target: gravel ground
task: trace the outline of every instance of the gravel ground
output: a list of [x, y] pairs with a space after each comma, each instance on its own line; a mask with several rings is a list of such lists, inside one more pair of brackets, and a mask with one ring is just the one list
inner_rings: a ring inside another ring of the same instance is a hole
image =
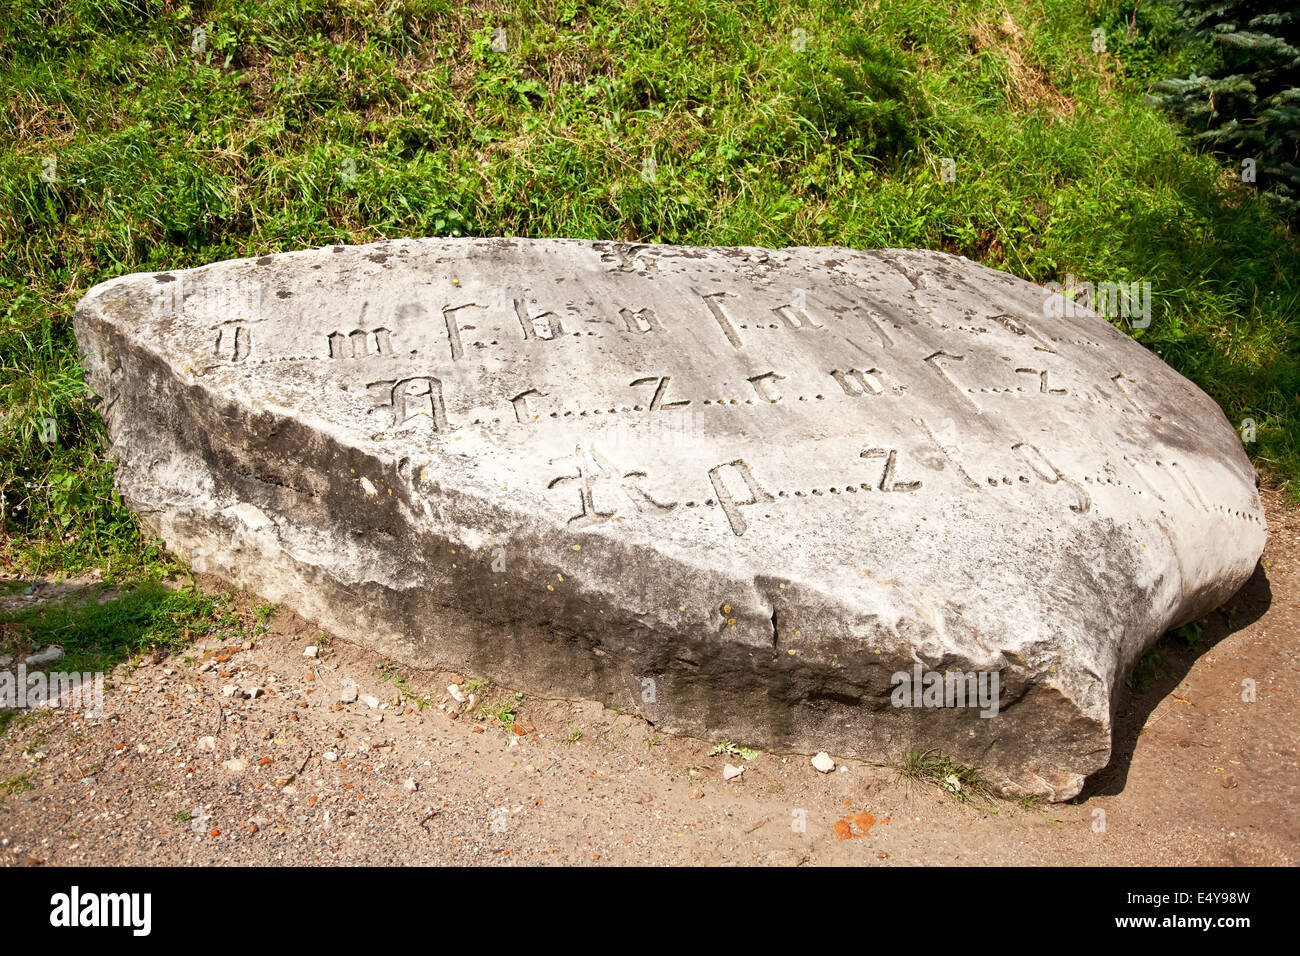
[[[708, 755], [714, 742], [662, 735], [644, 721], [591, 702], [515, 698], [513, 688], [479, 687], [474, 701], [457, 702], [447, 685], [467, 697], [471, 675], [400, 670], [400, 686], [387, 679], [375, 656], [282, 611], [255, 643], [196, 645], [183, 654], [115, 671], [101, 719], [51, 711], [11, 723], [0, 743], [0, 862], [8, 866], [106, 864], [852, 864], [863, 865], [1040, 864], [1300, 864], [1297, 680], [1300, 676], [1300, 513], [1283, 510], [1279, 493], [1267, 491], [1271, 538], [1260, 571], [1226, 611], [1211, 616], [1196, 647], [1170, 652], [1163, 674], [1147, 692], [1126, 697], [1117, 719], [1117, 757], [1072, 804], [1027, 806], [980, 795], [964, 800], [929, 783], [908, 782], [891, 769], [849, 761], [821, 774], [806, 755]], [[62, 596], [76, 585], [37, 582], [36, 601]], [[516, 704], [509, 726], [481, 711], [502, 701]], [[1245, 678], [1256, 680], [1256, 702], [1241, 700]], [[728, 764], [744, 772], [727, 780]]]

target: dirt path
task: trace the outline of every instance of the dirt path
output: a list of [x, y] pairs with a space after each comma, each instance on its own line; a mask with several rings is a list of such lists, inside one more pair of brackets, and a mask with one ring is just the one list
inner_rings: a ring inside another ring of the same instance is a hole
[[[315, 642], [316, 629], [285, 613], [249, 649], [197, 646], [184, 655], [116, 672], [99, 721], [54, 712], [11, 723], [0, 745], [0, 862], [8, 865], [277, 863], [838, 864], [1300, 864], [1300, 727], [1295, 694], [1300, 675], [1300, 513], [1282, 510], [1278, 492], [1266, 492], [1271, 534], [1261, 569], [1228, 608], [1211, 616], [1195, 647], [1169, 646], [1145, 693], [1132, 693], [1120, 708], [1115, 759], [1073, 804], [1031, 806], [985, 798], [964, 802], [930, 784], [911, 784], [889, 769], [851, 763], [823, 776], [802, 756], [707, 756], [713, 742], [660, 736], [642, 720], [588, 702], [516, 700], [509, 689], [481, 688], [475, 703], [517, 703], [513, 727], [466, 711], [446, 690], [473, 675], [405, 672], [403, 691], [383, 677], [374, 654], [340, 641]], [[349, 678], [361, 696], [353, 703], [338, 703]], [[1256, 681], [1256, 701], [1243, 701], [1245, 679]], [[723, 780], [727, 763], [745, 768], [737, 779]]]

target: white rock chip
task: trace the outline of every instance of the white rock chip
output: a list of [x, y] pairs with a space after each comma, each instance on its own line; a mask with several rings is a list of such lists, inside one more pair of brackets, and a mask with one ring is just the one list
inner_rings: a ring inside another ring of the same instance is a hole
[[811, 760], [812, 766], [821, 773], [828, 773], [834, 770], [836, 765], [833, 759], [824, 751], [815, 755]]

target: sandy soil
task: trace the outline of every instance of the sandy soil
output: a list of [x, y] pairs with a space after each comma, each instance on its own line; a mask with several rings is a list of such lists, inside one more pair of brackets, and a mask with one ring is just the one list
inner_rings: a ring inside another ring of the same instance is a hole
[[[1279, 492], [1266, 490], [1271, 536], [1261, 567], [1235, 600], [1207, 620], [1197, 645], [1169, 648], [1159, 676], [1120, 705], [1114, 760], [1072, 804], [1028, 806], [978, 795], [965, 801], [932, 784], [904, 781], [894, 770], [850, 762], [821, 775], [804, 755], [708, 756], [714, 742], [660, 735], [643, 720], [587, 702], [522, 699], [511, 727], [455, 701], [446, 689], [475, 675], [402, 671], [409, 696], [383, 677], [374, 654], [338, 640], [315, 641], [318, 629], [285, 613], [251, 646], [197, 645], [185, 654], [115, 671], [102, 720], [51, 711], [11, 725], [0, 743], [0, 862], [6, 865], [179, 864], [917, 864], [1300, 864], [1300, 777], [1296, 691], [1300, 678], [1300, 512], [1284, 510]], [[477, 704], [514, 700], [513, 689], [488, 686], [477, 693]], [[37, 583], [35, 601], [63, 596], [72, 586]], [[338, 703], [349, 678], [362, 698]], [[1255, 680], [1256, 700], [1243, 701], [1244, 680]], [[739, 778], [723, 780], [727, 763], [745, 768]]]

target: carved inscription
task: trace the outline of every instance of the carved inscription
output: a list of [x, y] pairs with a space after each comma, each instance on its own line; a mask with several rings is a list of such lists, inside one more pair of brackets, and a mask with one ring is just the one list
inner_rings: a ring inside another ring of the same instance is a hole
[[637, 510], [658, 513], [670, 512], [677, 506], [677, 502], [661, 502], [640, 485], [649, 475], [643, 470], [621, 470], [593, 445], [578, 444], [573, 455], [549, 461], [550, 465], [567, 464], [573, 469], [572, 474], [562, 474], [551, 479], [547, 485], [548, 490], [572, 485], [578, 493], [578, 513], [568, 518], [567, 523], [570, 527], [581, 528], [601, 523], [614, 517], [619, 512], [612, 502], [605, 502], [609, 510], [599, 510], [597, 499], [597, 490], [608, 486], [615, 490]]
[[[774, 501], [773, 496], [764, 489], [755, 479], [750, 468], [743, 460], [739, 459], [716, 466], [708, 471], [708, 475], [718, 500], [734, 534], [741, 537], [749, 526], [740, 511], [739, 507]], [[733, 496], [725, 478], [726, 474], [736, 475], [746, 489], [748, 500], [739, 501]]]
[[781, 393], [775, 386], [775, 382], [784, 380], [786, 377], [771, 371], [760, 375], [750, 376], [748, 380], [761, 400], [774, 404], [781, 400]]
[[522, 329], [524, 341], [547, 340], [555, 339], [565, 334], [560, 318], [555, 312], [547, 310], [531, 316], [526, 304], [522, 299], [513, 299], [513, 307]]
[[863, 450], [859, 456], [864, 459], [885, 458], [885, 464], [878, 485], [878, 489], [883, 492], [910, 492], [918, 490], [923, 484], [920, 480], [901, 482], [895, 479], [898, 456], [898, 449], [871, 448]]
[[965, 355], [954, 355], [941, 351], [936, 351], [922, 360], [931, 365], [940, 376], [953, 387], [962, 398], [978, 411], [982, 411], [980, 407], [940, 363], [942, 361], [950, 361], [957, 362], [964, 361]]
[[393, 380], [385, 380], [366, 384], [367, 389], [378, 390], [384, 397], [376, 409], [387, 413], [389, 418], [388, 425], [396, 430], [415, 418], [425, 417], [435, 431], [445, 431], [449, 429], [441, 380], [430, 376], [420, 376]]
[[696, 293], [704, 299], [706, 305], [717, 322], [728, 342], [736, 349], [740, 349], [742, 345], [740, 337], [734, 324], [721, 306], [721, 299], [730, 294], [725, 292], [707, 293]]
[[1091, 505], [1091, 499], [1081, 483], [1067, 478], [1047, 458], [1042, 451], [1032, 444], [1021, 442], [1013, 445], [1013, 450], [1019, 453], [1032, 470], [1046, 483], [1051, 484], [1062, 482], [1074, 490], [1077, 496], [1077, 502], [1070, 505], [1070, 510], [1080, 514], [1089, 512]]
[[329, 334], [327, 338], [329, 358], [334, 359], [365, 357], [372, 354], [383, 355], [392, 353], [389, 329], [379, 328], [372, 331], [358, 329], [346, 334], [337, 331]]
[[660, 322], [653, 308], [646, 307], [634, 311], [627, 308], [620, 309], [619, 314], [625, 324], [627, 332], [632, 333], [664, 332], [664, 328]]
[[654, 385], [653, 391], [648, 407], [651, 412], [669, 408], [684, 407], [690, 404], [691, 400], [682, 400], [665, 403], [664, 399], [671, 376], [657, 376], [638, 378], [630, 383], [631, 387], [637, 387], [645, 385]]
[[226, 325], [219, 328], [214, 350], [217, 355], [231, 361], [242, 361], [248, 357], [252, 347], [250, 330], [246, 326], [240, 325]]
[[[575, 502], [568, 524], [579, 528], [608, 521], [625, 512], [689, 514], [697, 507], [720, 507], [733, 536], [744, 536], [759, 504], [803, 508], [865, 501], [884, 494], [1007, 494], [1036, 482], [1061, 486], [1071, 512], [1087, 515], [1105, 484], [1162, 501], [1183, 499], [1207, 513], [1217, 508], [1176, 461], [1122, 462], [1119, 482], [1110, 461], [1086, 463], [1072, 453], [1064, 471], [1014, 427], [1028, 413], [1005, 402], [1052, 402], [1034, 440], [1050, 442], [1061, 413], [1099, 402], [1152, 415], [1136, 380], [1108, 369], [1091, 385], [1065, 363], [1044, 367], [1058, 349], [1025, 318], [967, 307], [959, 320], [907, 306], [873, 314], [873, 293], [863, 289], [859, 301], [827, 282], [814, 303], [807, 291], [761, 280], [752, 297], [709, 273], [695, 288], [693, 332], [715, 325], [731, 350], [714, 341], [716, 369], [706, 375], [699, 357], [667, 338], [669, 331], [655, 306], [623, 295], [628, 283], [641, 283], [656, 266], [654, 247], [609, 245], [601, 260], [622, 274], [608, 294], [577, 284], [498, 285], [499, 293], [454, 292], [427, 318], [421, 304], [400, 305], [383, 319], [361, 313], [314, 339], [332, 362], [383, 357], [391, 377], [366, 383], [372, 410], [385, 430], [416, 435], [451, 432], [444, 383], [456, 382], [452, 414], [476, 425], [531, 429], [520, 442], [549, 442], [571, 424], [588, 423], [607, 443], [611, 423], [636, 437], [632, 448], [656, 448], [661, 441], [652, 427], [681, 421], [684, 408], [733, 442], [760, 441], [763, 420], [751, 407], [781, 405], [766, 412], [775, 429], [790, 429], [792, 450], [810, 439], [799, 413], [817, 415], [813, 435], [842, 451], [839, 472], [811, 488], [805, 470], [827, 445], [810, 444], [787, 460], [767, 461], [748, 445], [729, 446], [722, 464], [697, 463], [693, 473], [698, 495], [678, 503], [651, 492], [648, 472], [616, 464], [584, 438], [571, 455], [546, 461], [565, 468], [545, 485]], [[205, 326], [216, 333], [214, 349], [222, 364], [251, 358], [253, 317]], [[523, 350], [528, 378], [500, 391], [494, 378]], [[940, 297], [939, 279], [892, 264], [917, 289]], [[600, 372], [598, 388], [566, 380], [567, 370]], [[447, 366], [490, 347], [483, 369]], [[927, 417], [904, 417], [912, 394], [919, 394]], [[826, 345], [805, 352], [807, 332], [825, 332]], [[853, 424], [868, 429], [870, 444], [848, 443]], [[497, 409], [486, 411], [476, 388], [488, 386]], [[556, 363], [535, 353], [552, 350], [574, 363]], [[983, 420], [958, 411], [952, 391]], [[679, 413], [639, 422], [633, 417], [661, 412]], [[251, 367], [284, 358], [259, 354]], [[690, 455], [706, 444], [692, 441]]]
[[[849, 369], [845, 371], [831, 370], [831, 375], [846, 395], [853, 397], [881, 395], [886, 391], [883, 379], [885, 373], [877, 367], [864, 370], [856, 369]], [[895, 391], [902, 391], [896, 387]]]

